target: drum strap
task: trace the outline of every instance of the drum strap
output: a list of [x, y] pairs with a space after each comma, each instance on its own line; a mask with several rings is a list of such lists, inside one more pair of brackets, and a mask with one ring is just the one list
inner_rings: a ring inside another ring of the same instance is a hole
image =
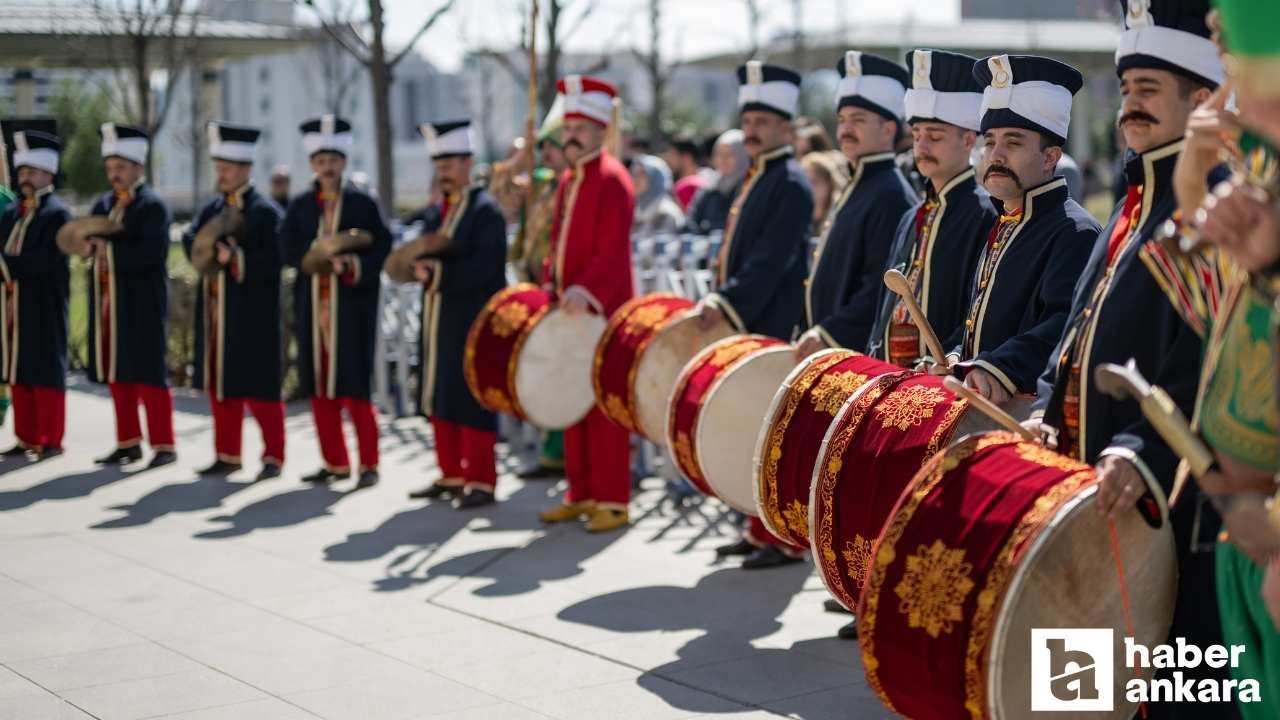
[[[1130, 637], [1136, 637], [1135, 625], [1133, 620], [1132, 609], [1123, 560], [1120, 547], [1119, 539], [1114, 520], [1109, 520], [1108, 525], [1109, 535], [1113, 558], [1115, 565], [1125, 621], [1126, 631]], [[1140, 716], [1145, 720], [1148, 716], [1147, 704], [1144, 702], [1139, 705]], [[1136, 678], [1141, 679], [1142, 673], [1140, 668], [1136, 667], [1132, 670]]]

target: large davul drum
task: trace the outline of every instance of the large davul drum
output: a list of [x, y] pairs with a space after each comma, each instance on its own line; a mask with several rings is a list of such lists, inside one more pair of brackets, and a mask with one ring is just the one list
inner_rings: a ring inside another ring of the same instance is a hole
[[1114, 636], [1114, 711], [1075, 715], [1116, 719], [1133, 717], [1136, 707], [1125, 700], [1124, 686], [1130, 678], [1122, 657], [1127, 627], [1121, 588], [1126, 586], [1136, 642], [1149, 646], [1164, 642], [1171, 622], [1176, 578], [1175, 546], [1167, 516], [1159, 529], [1151, 528], [1136, 511], [1124, 513], [1114, 524], [1120, 556], [1115, 558], [1108, 521], [1095, 510], [1096, 486], [1092, 468], [1004, 431], [970, 437], [932, 457], [903, 493], [873, 551], [873, 560], [858, 610], [860, 647], [868, 682], [892, 711], [914, 719], [1017, 719], [1030, 717], [1032, 628], [1112, 628]]
[[[866, 574], [872, 544], [883, 528], [901, 493], [927, 460], [957, 438], [994, 429], [997, 424], [943, 386], [943, 378], [899, 369], [867, 383], [848, 399], [826, 431], [807, 491], [809, 539], [820, 576], [833, 596], [851, 611], [856, 605]], [[1004, 408], [1020, 419], [1028, 415], [1030, 399], [1017, 396]], [[787, 493], [779, 502], [794, 502], [800, 499]]]
[[464, 372], [467, 385], [479, 404], [489, 410], [509, 414], [547, 430], [565, 429], [583, 419], [594, 405], [591, 375], [593, 350], [605, 327], [605, 318], [589, 313], [572, 316], [558, 309], [553, 295], [534, 284], [522, 283], [503, 289], [490, 299], [471, 325], [464, 354]]
[[639, 433], [656, 443], [665, 445], [667, 402], [683, 368], [695, 354], [711, 343], [734, 334], [730, 325], [723, 321], [705, 332], [698, 329], [698, 318], [692, 301], [671, 293], [655, 293], [635, 298], [620, 307], [611, 317], [595, 349], [593, 379], [596, 403], [607, 417], [632, 432]]
[[809, 545], [808, 506], [813, 470], [827, 430], [848, 398], [869, 381], [884, 374], [902, 372], [901, 368], [851, 350], [827, 349], [810, 355], [792, 370], [774, 396], [756, 442], [753, 461], [755, 499], [762, 522], [778, 538], [796, 545]]
[[754, 516], [756, 512], [751, 471], [752, 447], [773, 395], [795, 363], [793, 349], [788, 343], [762, 335], [737, 335], [714, 343], [697, 355], [685, 366], [670, 397], [666, 426], [669, 447], [679, 469], [702, 493], [719, 498], [734, 509]]

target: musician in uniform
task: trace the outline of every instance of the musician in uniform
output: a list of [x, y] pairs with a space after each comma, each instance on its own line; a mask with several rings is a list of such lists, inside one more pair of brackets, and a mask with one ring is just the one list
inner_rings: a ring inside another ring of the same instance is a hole
[[827, 216], [805, 283], [804, 324], [807, 329], [796, 344], [796, 354], [800, 359], [826, 347], [841, 347], [866, 351], [895, 229], [904, 213], [917, 201], [915, 192], [896, 165], [894, 149], [903, 127], [904, 95], [910, 78], [906, 69], [891, 60], [858, 51], [848, 51], [837, 66], [842, 77], [837, 91], [838, 143], [848, 165], [849, 180]]
[[[310, 399], [324, 466], [302, 479], [310, 483], [326, 483], [349, 477], [352, 471], [342, 427], [342, 409], [346, 410], [356, 431], [360, 459], [358, 488], [376, 484], [379, 456], [376, 414], [370, 401], [381, 270], [392, 240], [374, 198], [343, 178], [353, 139], [349, 121], [329, 114], [301, 124], [303, 141], [315, 178], [308, 188], [291, 201], [281, 226], [281, 239], [284, 262], [300, 270], [295, 289], [299, 387], [301, 395]], [[309, 253], [323, 261], [317, 266], [304, 263]]]
[[20, 194], [18, 201], [0, 212], [0, 366], [0, 382], [11, 385], [16, 445], [2, 453], [7, 457], [27, 455], [40, 459], [61, 455], [65, 423], [65, 393], [67, 362], [69, 272], [67, 259], [54, 242], [59, 231], [70, 218], [69, 211], [55, 193], [54, 181], [58, 172], [61, 143], [58, 137], [38, 131], [14, 132], [14, 162]]
[[[616, 89], [593, 77], [569, 76], [559, 81], [557, 89], [564, 98], [564, 118], [561, 139], [570, 166], [557, 186], [555, 218], [551, 230], [551, 245], [544, 269], [544, 280], [559, 298], [559, 307], [570, 315], [591, 312], [607, 317], [634, 295], [632, 274], [630, 234], [635, 198], [628, 170], [603, 148], [606, 128], [611, 120]], [[565, 463], [569, 489], [562, 504], [540, 513], [542, 522], [568, 522], [587, 516], [586, 529], [595, 533], [626, 526], [631, 487], [628, 433], [594, 406], [585, 418], [565, 431]]]
[[[805, 265], [804, 261], [813, 202], [811, 187], [799, 163], [793, 159], [791, 121], [796, 113], [801, 76], [788, 69], [752, 61], [738, 69], [740, 114], [745, 146], [753, 161], [732, 205], [715, 264], [715, 289], [699, 306], [701, 327], [708, 329], [724, 318], [739, 332], [754, 333], [789, 339], [803, 314]], [[770, 532], [758, 518], [751, 518], [742, 540], [716, 549], [719, 556], [743, 555], [745, 570], [770, 567], [802, 561], [805, 549], [784, 543]]]
[[136, 462], [142, 458], [142, 435], [138, 407], [145, 406], [150, 444], [155, 452], [147, 467], [158, 467], [175, 462], [172, 395], [168, 386], [166, 358], [170, 211], [144, 178], [149, 139], [144, 130], [108, 122], [101, 126], [101, 151], [111, 191], [99, 197], [92, 207], [92, 214], [105, 216], [123, 226], [123, 232], [113, 236], [91, 238], [89, 303], [90, 377], [109, 386], [115, 410], [117, 449], [96, 461], [101, 464]]
[[1072, 292], [1100, 229], [1090, 214], [1069, 197], [1065, 179], [1054, 175], [1068, 131], [1072, 97], [1084, 81], [1077, 69], [1045, 57], [999, 55], [979, 60], [974, 66], [974, 76], [984, 88], [980, 129], [983, 134], [983, 182], [1001, 214], [986, 240], [973, 278], [965, 321], [943, 347], [952, 347], [949, 371], [986, 398], [1000, 404], [1016, 393], [1032, 393], [1061, 334], [1071, 304]]
[[[208, 392], [213, 420], [214, 462], [198, 472], [203, 475], [226, 475], [241, 469], [242, 424], [246, 407], [258, 422], [265, 445], [258, 480], [280, 477], [285, 454], [285, 410], [282, 398], [283, 361], [279, 227], [282, 210], [273, 200], [258, 192], [250, 181], [259, 129], [210, 122], [208, 132], [218, 195], [203, 207], [182, 238], [189, 259], [201, 259], [196, 238], [213, 229], [221, 229], [213, 248], [204, 248], [211, 266], [196, 268], [202, 272], [196, 301], [195, 326], [195, 386]], [[226, 227], [227, 217], [238, 217], [237, 228]]]
[[[963, 324], [970, 282], [977, 262], [997, 215], [989, 194], [978, 181], [970, 160], [980, 126], [982, 90], [971, 73], [975, 58], [938, 50], [915, 50], [906, 55], [912, 83], [905, 96], [905, 113], [912, 137], [915, 167], [926, 180], [925, 197], [900, 218], [888, 266], [904, 273], [934, 332], [941, 338], [948, 338]], [[914, 367], [928, 351], [901, 298], [881, 284], [876, 321], [869, 340], [868, 354], [904, 367]]]
[[419, 402], [421, 413], [430, 419], [442, 478], [410, 496], [432, 499], [454, 496], [458, 508], [474, 508], [494, 503], [497, 478], [495, 454], [497, 415], [480, 407], [468, 389], [463, 372], [463, 358], [470, 326], [490, 298], [505, 286], [506, 225], [496, 201], [482, 185], [472, 184], [474, 138], [470, 121], [424, 124], [422, 130], [434, 169], [433, 177], [444, 196], [440, 222], [388, 259], [389, 267], [399, 254], [413, 258], [414, 277], [422, 286]]

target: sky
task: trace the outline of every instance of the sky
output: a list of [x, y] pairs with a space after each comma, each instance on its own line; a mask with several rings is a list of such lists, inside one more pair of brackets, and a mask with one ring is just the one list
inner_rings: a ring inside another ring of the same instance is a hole
[[[418, 43], [417, 50], [444, 70], [457, 70], [467, 49], [483, 47], [505, 50], [518, 44], [523, 10], [529, 0], [458, 0], [454, 8]], [[745, 0], [662, 0], [663, 55], [675, 59], [689, 59], [748, 46], [748, 17]], [[809, 32], [831, 31], [844, 23], [863, 21], [955, 21], [959, 16], [959, 0], [802, 0], [804, 29]], [[648, 47], [647, 0], [568, 0], [567, 17], [573, 22], [585, 7], [594, 3], [595, 10], [568, 42], [569, 51], [598, 52], [607, 47]], [[391, 46], [402, 46], [442, 0], [385, 0]], [[760, 42], [793, 29], [793, 2], [789, 0], [756, 0], [761, 10]]]

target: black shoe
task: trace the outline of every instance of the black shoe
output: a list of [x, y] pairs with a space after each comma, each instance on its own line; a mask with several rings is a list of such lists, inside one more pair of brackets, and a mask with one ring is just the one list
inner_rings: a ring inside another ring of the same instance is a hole
[[282, 469], [280, 465], [275, 463], [265, 463], [256, 476], [254, 481], [261, 481], [280, 477], [282, 473]]
[[482, 489], [477, 488], [466, 490], [464, 494], [455, 500], [454, 505], [456, 509], [471, 509], [485, 506], [496, 503], [496, 499], [494, 493]]
[[176, 452], [166, 450], [156, 451], [151, 460], [147, 465], [147, 469], [153, 469], [169, 465], [176, 462]]
[[837, 600], [833, 598], [827, 598], [823, 603], [824, 610], [831, 613], [844, 614], [852, 614], [851, 611], [846, 608]]
[[219, 475], [224, 476], [234, 472], [239, 471], [242, 467], [240, 463], [234, 463], [225, 461], [217, 458], [212, 464], [197, 471], [198, 475]]
[[317, 484], [327, 484], [337, 480], [341, 480], [350, 477], [350, 473], [339, 474], [331, 472], [325, 468], [321, 468], [314, 473], [302, 477], [301, 480], [306, 483]]
[[16, 445], [0, 453], [0, 457], [10, 458], [21, 457], [27, 455], [29, 451], [28, 449], [20, 445]]
[[362, 489], [375, 486], [379, 481], [379, 476], [377, 470], [361, 470], [355, 489]]
[[37, 460], [45, 460], [60, 456], [65, 453], [63, 448], [44, 448], [35, 454]]
[[535, 467], [520, 471], [515, 476], [522, 480], [553, 479], [565, 476], [563, 468], [555, 468], [540, 464]]
[[715, 549], [716, 557], [747, 556], [754, 552], [757, 548], [744, 538], [734, 543], [720, 546]]
[[125, 448], [118, 448], [112, 452], [105, 456], [95, 459], [95, 463], [104, 465], [115, 464], [126, 464], [141, 461], [143, 454], [139, 445]]
[[856, 621], [851, 621], [848, 623], [840, 627], [837, 633], [837, 638], [845, 640], [858, 640], [858, 634], [857, 625]]
[[773, 544], [756, 549], [743, 560], [741, 567], [747, 570], [773, 568], [803, 562], [803, 557], [795, 557], [787, 554]]
[[437, 500], [455, 495], [461, 493], [461, 486], [457, 486], [443, 485], [437, 482], [419, 490], [413, 491], [408, 494], [409, 499], [418, 499]]

